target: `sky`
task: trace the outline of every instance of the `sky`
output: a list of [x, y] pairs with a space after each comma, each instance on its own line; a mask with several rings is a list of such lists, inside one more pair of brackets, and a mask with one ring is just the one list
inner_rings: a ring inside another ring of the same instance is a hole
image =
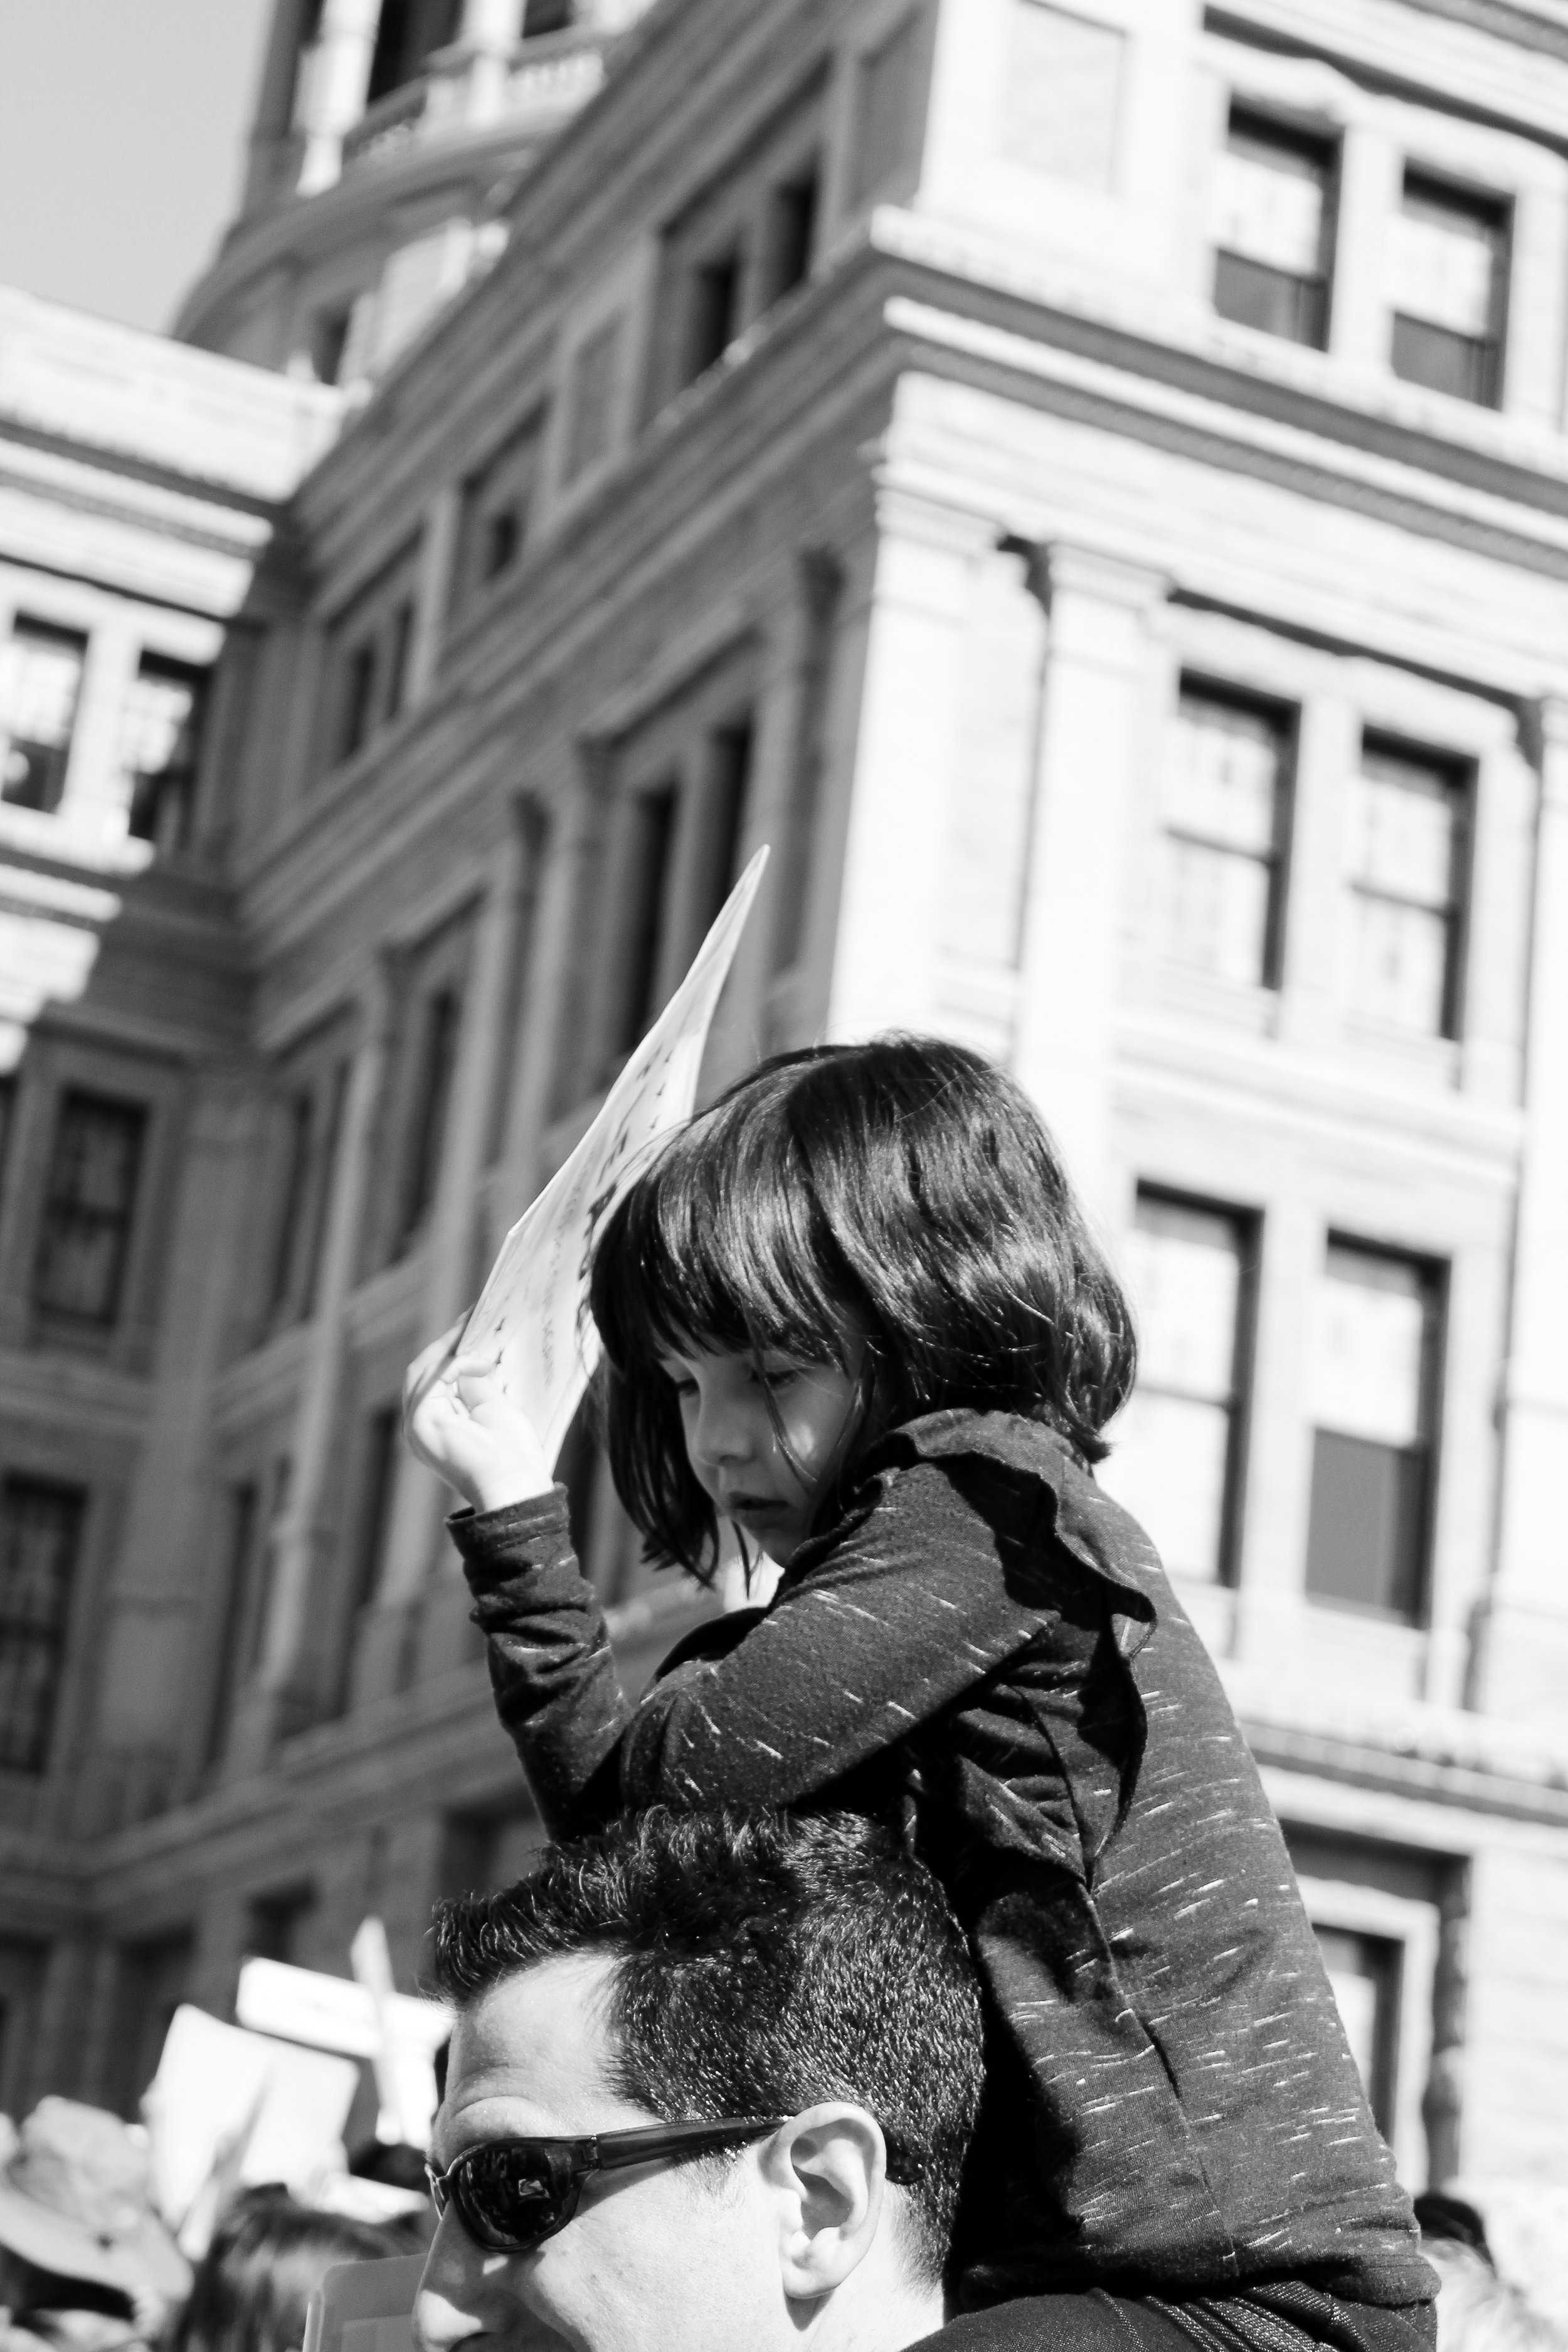
[[0, 283], [150, 330], [168, 328], [184, 289], [209, 258], [238, 198], [247, 130], [271, 0], [0, 0]]

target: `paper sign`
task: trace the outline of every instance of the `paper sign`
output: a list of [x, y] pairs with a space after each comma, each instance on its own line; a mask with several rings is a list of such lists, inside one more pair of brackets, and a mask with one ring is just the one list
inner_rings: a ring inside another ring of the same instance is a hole
[[425, 2263], [423, 2254], [335, 2266], [328, 2270], [310, 2299], [302, 2352], [412, 2352], [411, 2315]]
[[769, 854], [764, 846], [751, 861], [710, 929], [679, 990], [627, 1063], [585, 1136], [556, 1175], [508, 1234], [462, 1338], [465, 1350], [500, 1342], [514, 1397], [538, 1433], [546, 1460], [553, 1463], [598, 1357], [598, 1337], [581, 1318], [594, 1242], [600, 1226], [658, 1144], [691, 1115], [706, 1035]]
[[157, 2205], [171, 2226], [184, 2230], [208, 2188], [281, 2181], [309, 2200], [311, 2183], [324, 2171], [344, 2169], [342, 2135], [360, 2075], [353, 2059], [302, 2048], [221, 2022], [194, 2006], [181, 2005], [171, 2021], [156, 2074], [142, 2102]]
[[[256, 1958], [242, 1965], [235, 2014], [242, 2026], [374, 2063], [379, 2095], [378, 2139], [426, 2146], [437, 2104], [433, 2056], [451, 2033], [454, 2014], [443, 2003], [395, 1993], [390, 1987], [390, 1961], [384, 1961], [385, 1979], [375, 1986]], [[356, 1976], [365, 1927], [365, 1922], [355, 1939]], [[384, 1932], [376, 1922], [384, 1958]]]

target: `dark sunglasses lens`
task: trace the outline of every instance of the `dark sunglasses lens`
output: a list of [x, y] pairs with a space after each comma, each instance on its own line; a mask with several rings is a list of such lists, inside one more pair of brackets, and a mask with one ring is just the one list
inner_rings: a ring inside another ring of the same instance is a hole
[[569, 2215], [573, 2182], [554, 2178], [544, 2153], [514, 2144], [502, 2143], [471, 2151], [454, 2171], [451, 2182], [453, 2198], [465, 2226], [478, 2242], [496, 2251], [528, 2251], [555, 2231]]

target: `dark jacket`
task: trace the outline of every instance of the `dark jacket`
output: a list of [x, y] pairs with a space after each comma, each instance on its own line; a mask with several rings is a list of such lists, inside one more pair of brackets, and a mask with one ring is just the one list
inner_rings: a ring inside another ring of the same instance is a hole
[[1296, 2278], [1347, 2299], [1397, 2307], [1434, 2293], [1407, 2200], [1371, 2117], [1278, 1825], [1215, 1670], [1142, 1531], [1043, 1426], [1012, 1415], [947, 1411], [901, 1427], [868, 1453], [838, 1521], [798, 1553], [767, 1611], [715, 1622], [682, 1643], [635, 1709], [621, 1694], [598, 1601], [576, 1570], [561, 1496], [452, 1523], [487, 1637], [498, 1704], [552, 1835], [569, 1836], [648, 1804], [840, 1804], [900, 1816], [969, 1929], [991, 2004], [989, 2090], [960, 2218], [960, 2258], [996, 2293], [1096, 2288], [1198, 2294]]

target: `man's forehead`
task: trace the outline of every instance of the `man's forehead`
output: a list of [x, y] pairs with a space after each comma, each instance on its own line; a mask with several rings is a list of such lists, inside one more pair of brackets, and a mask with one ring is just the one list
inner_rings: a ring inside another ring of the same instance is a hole
[[454, 2031], [437, 2137], [441, 2143], [501, 2128], [521, 2133], [574, 2134], [600, 2127], [608, 2089], [605, 2020], [611, 1961], [603, 1955], [570, 1955], [545, 1960], [503, 1979], [459, 2012]]

